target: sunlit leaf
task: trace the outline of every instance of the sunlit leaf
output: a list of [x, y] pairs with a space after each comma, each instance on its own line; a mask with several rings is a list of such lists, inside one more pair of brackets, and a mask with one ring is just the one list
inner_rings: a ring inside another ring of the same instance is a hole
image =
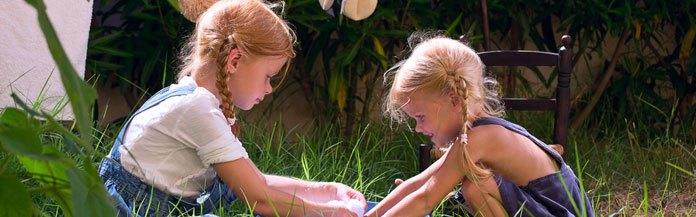
[[33, 216], [35, 213], [35, 207], [25, 185], [19, 182], [19, 178], [11, 175], [3, 174], [5, 175], [0, 175], [0, 196], [0, 216], [5, 216], [9, 217], [18, 216]]
[[[65, 160], [51, 161], [38, 160], [24, 156], [17, 156], [23, 167], [32, 175], [32, 179], [38, 182], [42, 188], [47, 189], [44, 193], [54, 200], [62, 208], [63, 212], [68, 214], [72, 213], [73, 205], [70, 201], [71, 195], [70, 190], [70, 184], [66, 172], [69, 168], [74, 167], [74, 164], [69, 161], [65, 156], [61, 157]], [[59, 155], [59, 152], [50, 146], [43, 146], [43, 152], [49, 154]]]
[[693, 43], [696, 36], [696, 25], [692, 25], [689, 29], [689, 30], [685, 35], [682, 41], [682, 46], [681, 48], [679, 57], [680, 61], [684, 62], [689, 59], [689, 55], [692, 48]]
[[333, 73], [331, 76], [329, 83], [329, 95], [330, 99], [334, 102], [336, 102], [336, 104], [341, 111], [345, 108], [346, 104], [347, 96], [347, 87], [346, 82], [344, 78], [341, 73]]
[[447, 29], [446, 34], [447, 35], [451, 35], [454, 31], [456, 27], [460, 24], [463, 14], [464, 13], [460, 13], [458, 17], [451, 23]]
[[381, 66], [382, 70], [386, 70], [388, 68], [386, 55], [383, 47], [379, 39], [378, 38], [373, 36], [372, 38], [373, 46], [375, 53], [379, 54], [380, 55], [379, 59]]
[[637, 20], [636, 20], [632, 23], [634, 23], [635, 34], [635, 38], [636, 40], [640, 40], [641, 37], [642, 27], [641, 23]]
[[103, 185], [102, 185], [100, 180], [94, 176], [89, 176], [83, 171], [76, 168], [73, 168], [67, 171], [71, 184], [72, 200], [73, 204], [80, 204], [74, 208], [74, 212], [75, 216], [112, 216], [116, 212], [106, 196]]
[[181, 8], [179, 2], [179, 0], [167, 0], [169, 4], [179, 12], [181, 12]]
[[0, 117], [0, 145], [14, 154], [23, 155], [36, 159], [47, 160], [54, 160], [58, 159], [57, 156], [48, 154], [42, 153], [42, 147], [41, 140], [39, 136], [38, 126], [38, 122], [32, 118], [28, 116], [28, 114], [15, 108], [6, 108]]

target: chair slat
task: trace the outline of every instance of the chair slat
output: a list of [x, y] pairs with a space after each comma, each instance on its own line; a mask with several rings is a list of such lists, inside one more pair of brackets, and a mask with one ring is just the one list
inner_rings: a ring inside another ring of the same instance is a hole
[[505, 98], [503, 99], [505, 106], [506, 110], [512, 110], [531, 111], [535, 111], [556, 110], [556, 99], [537, 99], [515, 98]]
[[493, 51], [479, 52], [478, 54], [481, 58], [483, 62], [487, 67], [494, 66], [558, 66], [558, 54], [554, 53], [537, 51], [519, 50], [502, 50], [500, 51]]

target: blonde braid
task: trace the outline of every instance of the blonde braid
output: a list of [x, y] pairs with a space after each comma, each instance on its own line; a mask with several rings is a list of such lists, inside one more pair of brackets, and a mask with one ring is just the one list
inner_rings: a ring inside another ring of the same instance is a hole
[[234, 33], [226, 36], [215, 31], [216, 30], [209, 29], [210, 35], [212, 36], [209, 42], [208, 47], [210, 56], [216, 61], [218, 69], [216, 82], [216, 86], [220, 93], [219, 95], [221, 99], [220, 107], [224, 115], [227, 119], [232, 128], [233, 133], [239, 137], [240, 131], [238, 124], [236, 124], [236, 116], [232, 102], [230, 98], [231, 94], [228, 88], [227, 83], [229, 76], [226, 65], [227, 65], [227, 60], [232, 49], [237, 47], [234, 37]]
[[467, 134], [470, 127], [469, 115], [466, 102], [468, 98], [468, 82], [461, 74], [453, 70], [446, 72], [447, 79], [446, 79], [449, 86], [460, 99], [462, 108], [462, 126], [461, 133], [458, 139], [462, 145], [461, 150], [462, 161], [460, 165], [464, 165], [464, 172], [466, 176], [475, 182], [482, 180], [490, 176], [490, 171], [487, 170], [481, 167], [475, 162], [473, 162], [466, 148], [468, 144]]

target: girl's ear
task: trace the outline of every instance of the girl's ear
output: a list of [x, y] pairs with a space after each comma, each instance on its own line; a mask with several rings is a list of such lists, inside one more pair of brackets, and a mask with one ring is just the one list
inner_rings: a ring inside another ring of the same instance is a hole
[[234, 73], [237, 67], [239, 60], [241, 57], [241, 53], [239, 49], [238, 48], [234, 48], [230, 50], [229, 54], [228, 54], [226, 67], [227, 67], [229, 72]]
[[456, 92], [450, 89], [449, 88], [446, 92], [446, 96], [447, 96], [449, 100], [451, 105], [455, 108], [461, 108], [462, 104], [461, 99], [461, 97], [456, 94]]

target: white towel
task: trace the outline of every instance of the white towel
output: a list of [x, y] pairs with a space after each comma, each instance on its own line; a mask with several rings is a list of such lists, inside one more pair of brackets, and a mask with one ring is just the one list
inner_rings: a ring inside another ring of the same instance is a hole
[[354, 199], [351, 199], [347, 201], [342, 201], [334, 200], [327, 202], [330, 204], [339, 204], [344, 205], [342, 204], [347, 204], [350, 209], [359, 217], [365, 216], [364, 215], [365, 212], [364, 207], [365, 204], [364, 204], [359, 201]]

